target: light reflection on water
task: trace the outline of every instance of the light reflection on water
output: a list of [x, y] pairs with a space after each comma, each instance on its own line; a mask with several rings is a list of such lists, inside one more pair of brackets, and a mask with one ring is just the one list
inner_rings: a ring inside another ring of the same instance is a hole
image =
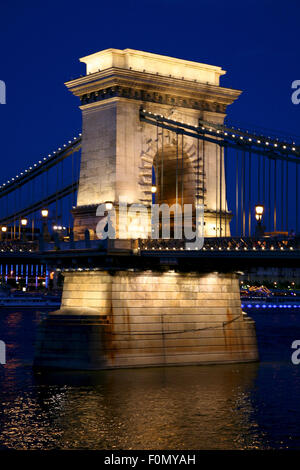
[[[33, 312], [25, 311], [14, 316], [9, 312], [0, 313], [0, 338], [8, 342], [8, 364], [0, 369], [0, 448], [31, 449], [225, 449], [297, 447], [299, 443], [299, 368], [290, 365], [289, 356], [272, 358], [260, 363], [210, 366], [171, 367], [92, 372], [61, 372], [33, 373], [31, 366], [36, 318]], [[282, 326], [277, 319], [262, 317], [256, 321], [263, 334], [268, 329], [271, 338], [278, 340]], [[295, 340], [295, 331], [291, 334]]]

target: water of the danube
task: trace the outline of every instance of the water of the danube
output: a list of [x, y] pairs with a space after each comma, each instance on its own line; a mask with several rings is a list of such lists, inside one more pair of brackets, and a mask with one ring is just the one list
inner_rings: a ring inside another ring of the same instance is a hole
[[300, 367], [291, 363], [291, 343], [296, 339], [300, 339], [300, 313], [286, 309], [267, 311], [252, 310], [251, 315], [256, 321], [261, 363], [208, 366], [170, 367], [92, 372], [52, 373], [38, 374], [33, 372], [32, 365], [35, 333], [38, 320], [37, 313], [28, 309], [17, 311], [0, 309], [0, 338], [7, 343], [7, 364], [0, 367], [0, 449], [236, 449], [300, 448]]

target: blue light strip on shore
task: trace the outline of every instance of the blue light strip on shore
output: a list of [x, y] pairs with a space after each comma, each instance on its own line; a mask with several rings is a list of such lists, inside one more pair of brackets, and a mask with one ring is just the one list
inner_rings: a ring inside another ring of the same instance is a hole
[[241, 307], [244, 308], [269, 308], [267, 309], [276, 308], [300, 308], [300, 305], [295, 305], [287, 304], [289, 305], [281, 304], [277, 304], [279, 305], [273, 304], [241, 304]]

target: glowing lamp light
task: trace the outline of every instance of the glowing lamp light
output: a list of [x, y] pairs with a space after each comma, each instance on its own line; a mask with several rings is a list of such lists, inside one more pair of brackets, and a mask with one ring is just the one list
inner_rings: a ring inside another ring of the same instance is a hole
[[264, 206], [261, 204], [257, 204], [255, 207], [255, 217], [257, 221], [261, 221], [262, 219], [262, 218], [264, 211]]
[[26, 218], [22, 218], [21, 220], [21, 224], [22, 226], [26, 226], [28, 222], [28, 219]]
[[259, 204], [255, 206], [255, 210], [258, 215], [262, 215], [264, 211], [264, 206], [260, 204]]
[[47, 218], [49, 213], [48, 209], [42, 209], [41, 212], [41, 214], [43, 218]]
[[1, 229], [2, 232], [7, 232], [7, 227], [6, 226], [2, 226]]
[[156, 193], [157, 189], [157, 187], [156, 186], [152, 186], [151, 189], [151, 191], [154, 195]]
[[109, 201], [108, 200], [105, 204], [105, 209], [108, 211], [112, 209], [113, 207], [113, 203]]

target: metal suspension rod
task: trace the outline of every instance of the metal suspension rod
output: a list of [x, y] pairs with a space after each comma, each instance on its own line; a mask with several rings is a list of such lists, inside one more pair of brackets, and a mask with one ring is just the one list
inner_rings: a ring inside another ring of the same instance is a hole
[[[227, 148], [225, 145], [224, 150], [224, 177], [225, 183], [228, 173], [228, 161]], [[225, 227], [225, 237], [227, 237], [227, 205], [226, 182], [224, 190], [225, 194], [224, 209], [224, 213], [225, 221], [224, 219]]]
[[277, 191], [277, 162], [275, 159], [274, 164], [274, 230], [276, 233], [277, 229]]
[[261, 157], [262, 156], [258, 155], [257, 167], [258, 171], [257, 178], [258, 176], [258, 203], [261, 203], [261, 168], [260, 170], [261, 162]]
[[296, 164], [296, 234], [298, 235], [299, 228], [298, 221], [298, 217], [299, 201], [299, 197], [298, 180], [299, 180], [298, 175], [298, 164]]
[[268, 171], [269, 169], [268, 175], [269, 173], [268, 180], [268, 222], [270, 232], [271, 230], [271, 159], [268, 159]]
[[238, 232], [239, 220], [238, 222], [239, 214], [239, 155], [237, 150], [236, 155], [236, 198], [235, 196], [236, 202], [236, 236], [238, 236]]
[[196, 203], [198, 206], [199, 202], [199, 198], [200, 184], [200, 148], [200, 142], [201, 141], [197, 140], [197, 165], [196, 184]]
[[160, 197], [162, 203], [163, 202], [164, 194], [164, 130], [162, 127], [162, 135], [161, 140], [162, 138], [161, 147], [161, 193]]
[[284, 207], [284, 163], [282, 160], [281, 165], [281, 231], [283, 231], [283, 225], [284, 213], [283, 215]]
[[[74, 150], [71, 155], [71, 173], [72, 187], [73, 189], [74, 181]], [[71, 200], [72, 205], [72, 209], [74, 206], [74, 192], [72, 192], [72, 197], [71, 195], [72, 201]], [[47, 173], [47, 183], [48, 181], [48, 171]], [[48, 194], [48, 190], [47, 188], [47, 192]]]
[[215, 185], [216, 189], [216, 212], [215, 217], [216, 215], [215, 226], [215, 230], [216, 236], [217, 238], [218, 224], [218, 207], [219, 203], [218, 198], [218, 189], [219, 185], [218, 178], [218, 166], [219, 168], [218, 159], [218, 147], [217, 145], [215, 146], [216, 152], [216, 160], [215, 164], [216, 172], [216, 181]]
[[[62, 201], [63, 201], [61, 198], [60, 203], [60, 211], [61, 223], [63, 220], [63, 206]], [[61, 184], [63, 187], [63, 177], [64, 173], [63, 166], [63, 160], [61, 163]]]
[[288, 181], [288, 172], [289, 168], [288, 165], [289, 165], [287, 160], [286, 163], [286, 230], [288, 233], [289, 229], [289, 214], [288, 197], [288, 190], [289, 186]]
[[266, 161], [264, 157], [262, 160], [263, 169], [262, 174], [262, 196], [263, 204], [265, 207], [266, 195], [266, 170], [265, 165]]
[[[152, 182], [153, 180], [153, 167], [154, 169], [155, 180], [155, 184], [156, 188], [158, 188], [160, 184], [159, 177], [159, 136], [159, 129], [157, 125], [156, 128], [156, 168], [153, 161], [152, 174]], [[153, 195], [152, 198], [153, 200]]]
[[246, 164], [245, 157], [245, 153], [244, 150], [242, 154], [242, 158], [243, 176], [242, 174], [243, 182], [243, 197], [242, 195], [243, 200], [242, 213], [243, 227], [242, 231], [244, 237], [245, 235], [245, 213], [246, 201], [245, 197], [246, 193], [245, 176], [245, 168]]
[[177, 222], [177, 213], [178, 195], [178, 131], [176, 134], [176, 202], [176, 224]]
[[203, 207], [205, 204], [205, 143], [206, 142], [202, 141], [202, 166], [203, 170], [202, 175], [202, 193]]
[[220, 159], [220, 238], [222, 235], [222, 162], [222, 148], [220, 145], [219, 149]]
[[182, 133], [182, 141], [181, 158], [181, 203], [182, 209], [183, 211], [184, 197], [184, 137]]
[[56, 196], [55, 205], [56, 221], [56, 225], [58, 222], [58, 201], [57, 197], [58, 191], [58, 187], [59, 171], [58, 167], [57, 165], [56, 180]]
[[248, 184], [248, 236], [251, 237], [251, 168], [252, 170], [251, 163], [251, 152], [249, 152], [249, 156], [248, 160], [249, 164], [249, 172], [248, 179], [249, 177]]

